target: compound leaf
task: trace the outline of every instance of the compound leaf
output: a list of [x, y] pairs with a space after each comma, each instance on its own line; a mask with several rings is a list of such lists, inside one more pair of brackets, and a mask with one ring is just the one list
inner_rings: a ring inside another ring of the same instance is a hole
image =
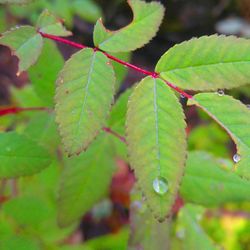
[[31, 175], [38, 172], [47, 167], [48, 167], [51, 161], [50, 157], [47, 151], [42, 147], [36, 144], [36, 143], [22, 135], [19, 135], [13, 132], [6, 133], [1, 133], [0, 136], [0, 178], [9, 178], [22, 176], [27, 175]]
[[240, 202], [245, 201], [250, 199], [250, 182], [241, 178], [235, 173], [233, 173], [231, 167], [232, 163], [225, 159], [219, 159], [214, 157], [208, 153], [200, 151], [189, 152], [186, 165], [184, 178], [183, 179], [180, 190], [180, 194], [185, 201], [207, 206], [217, 206], [223, 204], [227, 202]]
[[160, 220], [164, 220], [171, 212], [171, 208], [176, 197], [176, 195], [183, 172], [186, 153], [186, 139], [184, 115], [181, 106], [172, 90], [161, 80], [148, 77], [141, 81], [135, 89], [129, 100], [126, 125], [127, 127], [127, 135], [128, 149], [130, 162], [135, 172], [140, 187], [146, 198], [147, 202], [153, 213], [154, 217]]
[[67, 31], [63, 25], [62, 20], [61, 20], [56, 17], [51, 13], [47, 10], [45, 10], [40, 16], [37, 22], [37, 23], [36, 27], [38, 28], [40, 32], [48, 34], [50, 34], [58, 36], [69, 36], [73, 34], [69, 31]]
[[225, 95], [221, 96], [216, 93], [202, 93], [194, 96], [194, 99], [189, 101], [189, 105], [193, 104], [199, 107], [203, 110], [210, 116], [227, 131], [227, 133], [231, 136], [237, 147], [237, 154], [235, 167], [235, 171], [241, 176], [250, 179], [250, 115], [250, 109], [239, 101], [229, 96]]
[[59, 210], [58, 221], [61, 226], [66, 226], [77, 221], [83, 215], [87, 212], [101, 199], [107, 194], [114, 169], [114, 163], [113, 158], [107, 143], [106, 135], [102, 134], [87, 150], [78, 156], [66, 159], [65, 167], [63, 171], [60, 183], [60, 187], [58, 203]]
[[38, 58], [41, 52], [43, 43], [43, 39], [39, 33], [37, 33], [36, 29], [30, 26], [22, 26], [13, 29], [4, 33], [0, 39], [0, 44], [3, 45], [7, 46], [11, 49], [12, 53], [18, 57], [19, 61], [19, 66], [17, 75], [18, 74], [19, 74], [23, 71], [27, 70], [30, 66], [34, 64]]
[[96, 52], [91, 49], [84, 49], [73, 55], [70, 60], [67, 61], [63, 69], [60, 73], [57, 81], [56, 96], [56, 120], [59, 125], [59, 129], [65, 149], [70, 155], [79, 153], [83, 150], [85, 150], [101, 129], [105, 124], [107, 116], [109, 113], [113, 100], [115, 80], [113, 68], [106, 56], [105, 56], [100, 52]]
[[160, 73], [163, 78], [168, 81], [173, 83], [181, 88], [195, 90], [215, 90], [221, 88], [229, 89], [250, 83], [250, 45], [249, 40], [241, 38], [213, 35], [211, 36], [205, 36], [197, 39], [197, 38], [184, 42], [175, 46], [166, 52], [161, 58], [157, 64], [156, 71]]
[[105, 51], [114, 52], [123, 52], [136, 50], [136, 49], [141, 47], [147, 43], [155, 36], [158, 29], [163, 18], [164, 12], [164, 8], [160, 3], [156, 2], [147, 3], [143, 1], [139, 0], [128, 0], [128, 4], [129, 4], [133, 12], [133, 20], [130, 24], [123, 28], [116, 31], [111, 31], [106, 29], [103, 24], [101, 19], [98, 20], [95, 26], [94, 33], [94, 45]]

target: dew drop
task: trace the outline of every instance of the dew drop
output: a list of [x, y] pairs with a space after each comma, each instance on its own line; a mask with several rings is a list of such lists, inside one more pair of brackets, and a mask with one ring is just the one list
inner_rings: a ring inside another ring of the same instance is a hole
[[224, 94], [224, 90], [220, 89], [218, 89], [217, 93], [219, 96], [223, 96]]
[[184, 239], [185, 237], [185, 230], [186, 229], [183, 228], [179, 229], [176, 233], [176, 237], [180, 239]]
[[16, 74], [17, 77], [19, 77], [21, 73], [21, 72], [18, 71]]
[[166, 179], [162, 177], [157, 177], [153, 182], [153, 188], [156, 193], [160, 195], [163, 195], [168, 192], [168, 183]]
[[181, 99], [185, 99], [186, 98], [182, 93], [180, 96]]
[[236, 154], [233, 156], [233, 161], [236, 163], [238, 163], [241, 159], [240, 155]]
[[11, 150], [10, 146], [9, 148], [8, 146], [6, 149], [7, 152], [10, 152]]

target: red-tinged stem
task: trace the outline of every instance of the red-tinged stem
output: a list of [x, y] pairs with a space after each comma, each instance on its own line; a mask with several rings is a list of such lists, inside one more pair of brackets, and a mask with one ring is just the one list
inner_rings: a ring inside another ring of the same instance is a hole
[[125, 138], [114, 131], [107, 127], [103, 127], [102, 129], [104, 129], [102, 130], [110, 134], [111, 134], [116, 137], [122, 142], [126, 144], [126, 139]]
[[27, 111], [49, 111], [49, 109], [45, 107], [31, 107], [27, 108], [13, 107], [9, 107], [11, 108], [6, 108], [0, 109], [0, 116], [2, 116], [10, 114], [16, 114], [20, 112]]
[[[148, 71], [137, 66], [124, 61], [115, 57], [111, 55], [106, 52], [102, 51], [98, 48], [91, 48], [94, 49], [96, 51], [100, 51], [110, 59], [116, 62], [132, 69], [143, 74], [150, 76], [154, 78], [158, 78], [162, 80], [170, 87], [182, 95], [189, 99], [193, 98], [192, 96], [180, 89], [178, 87], [171, 83], [165, 80], [161, 77], [159, 73], [155, 72]], [[90, 48], [90, 47], [80, 44], [76, 43], [60, 37], [48, 34], [42, 33], [44, 32], [38, 32], [45, 38], [46, 38], [59, 42], [72, 46], [76, 48], [80, 48], [81, 49], [86, 48]]]

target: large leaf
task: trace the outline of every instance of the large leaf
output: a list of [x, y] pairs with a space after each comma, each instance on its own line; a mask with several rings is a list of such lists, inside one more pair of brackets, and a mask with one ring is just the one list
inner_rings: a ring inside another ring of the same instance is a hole
[[131, 196], [130, 215], [130, 238], [128, 244], [128, 250], [136, 250], [140, 249], [147, 250], [161, 250], [163, 249], [168, 250], [170, 241], [169, 236], [171, 225], [170, 219], [162, 223], [155, 220], [149, 210], [145, 203], [141, 194], [137, 189], [137, 187], [135, 187], [132, 192]]
[[[48, 41], [45, 41], [43, 50], [39, 59], [37, 63], [29, 69], [29, 76], [32, 83], [37, 94], [42, 100], [45, 105], [53, 106], [54, 102], [53, 100], [55, 93], [55, 83], [58, 73], [63, 66], [64, 61], [63, 58], [54, 42], [46, 40]], [[48, 58], [53, 58], [53, 59], [48, 66]]]
[[58, 36], [68, 36], [72, 34], [71, 32], [66, 30], [62, 23], [62, 20], [61, 20], [57, 18], [51, 13], [47, 10], [45, 10], [40, 16], [37, 22], [37, 23], [36, 27], [38, 28], [40, 32], [48, 34], [50, 34]]
[[16, 177], [26, 175], [31, 175], [38, 172], [47, 167], [48, 167], [51, 161], [49, 155], [45, 149], [35, 143], [31, 140], [25, 137], [26, 136], [19, 135], [13, 132], [7, 133], [1, 133], [0, 136], [0, 178], [5, 178]]
[[24, 4], [28, 3], [32, 1], [35, 1], [33, 0], [0, 0], [0, 4], [3, 4], [1, 3], [6, 4]]
[[164, 8], [159, 2], [155, 2], [147, 3], [143, 1], [139, 0], [127, 0], [133, 12], [133, 19], [131, 23], [125, 27], [116, 31], [111, 31], [106, 29], [103, 24], [101, 18], [97, 22], [94, 31], [94, 45], [105, 51], [114, 52], [121, 52], [132, 51], [136, 49], [141, 47], [150, 41], [155, 35], [158, 29], [163, 17], [164, 13]]
[[37, 33], [36, 29], [30, 26], [22, 26], [13, 29], [2, 34], [4, 35], [0, 38], [0, 44], [3, 45], [7, 46], [11, 49], [12, 53], [18, 57], [19, 61], [19, 66], [17, 75], [18, 74], [19, 74], [23, 71], [27, 70], [29, 67], [35, 63], [41, 52], [42, 47], [43, 43], [43, 39], [39, 33]]
[[136, 87], [129, 101], [128, 108], [126, 126], [127, 124], [127, 139], [130, 162], [134, 170], [140, 186], [155, 217], [160, 220], [163, 220], [169, 215], [177, 193], [179, 185], [183, 172], [186, 153], [186, 145], [185, 124], [183, 112], [177, 98], [170, 88], [162, 80], [147, 77]]
[[115, 79], [113, 69], [108, 59], [100, 52], [95, 52], [91, 49], [84, 49], [72, 56], [70, 60], [67, 61], [63, 69], [60, 73], [57, 81], [56, 98], [56, 120], [59, 124], [59, 129], [65, 149], [70, 155], [78, 153], [86, 149], [92, 140], [93, 140], [104, 125], [113, 101]]
[[250, 182], [245, 180], [241, 178], [236, 174], [231, 171], [230, 162], [224, 159], [218, 159], [207, 153], [197, 151], [199, 152], [190, 152], [187, 161], [187, 165], [185, 169], [185, 174], [181, 185], [180, 192], [181, 196], [185, 201], [199, 204], [207, 206], [214, 206], [223, 204], [227, 202], [240, 202], [250, 200]]
[[207, 250], [219, 250], [219, 249], [202, 228], [199, 222], [199, 219], [202, 218], [203, 210], [201, 207], [198, 207], [188, 204], [179, 211], [177, 223], [175, 230], [176, 235], [176, 239], [172, 241], [172, 250], [198, 250], [202, 249]]
[[246, 178], [250, 179], [250, 109], [239, 101], [229, 96], [212, 93], [206, 93], [195, 95], [193, 100], [190, 100], [189, 104], [193, 104], [196, 105], [202, 109], [217, 122], [225, 129], [232, 138], [236, 144], [237, 148], [237, 154], [234, 158], [236, 159], [235, 170], [239, 175]]
[[83, 215], [88, 211], [101, 199], [107, 194], [114, 169], [113, 157], [107, 144], [107, 136], [102, 134], [88, 149], [87, 151], [79, 155], [66, 160], [65, 167], [61, 179], [58, 204], [59, 212], [58, 218], [60, 226], [66, 226], [78, 220]]
[[241, 38], [221, 36], [214, 35], [212, 36], [205, 36], [197, 39], [197, 38], [182, 43], [173, 47], [164, 54], [159, 61], [156, 67], [156, 71], [159, 72], [164, 79], [171, 82], [180, 87], [185, 89], [200, 90], [215, 90], [220, 88], [224, 88], [228, 89], [250, 83], [250, 44], [249, 40]]

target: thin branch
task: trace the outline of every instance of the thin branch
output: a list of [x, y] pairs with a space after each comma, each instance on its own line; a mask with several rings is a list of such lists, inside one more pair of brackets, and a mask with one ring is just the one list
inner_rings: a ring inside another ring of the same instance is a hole
[[[11, 114], [16, 114], [21, 112], [30, 111], [49, 111], [50, 109], [46, 107], [30, 107], [26, 108], [16, 107], [12, 107], [10, 108], [4, 108], [0, 109], [0, 116], [10, 115]], [[106, 127], [103, 127], [102, 130], [116, 137], [121, 141], [124, 143], [126, 143], [126, 142], [125, 138], [114, 131], [110, 128]]]
[[[137, 66], [124, 61], [113, 56], [103, 51], [98, 48], [92, 48], [94, 50], [96, 51], [96, 50], [101, 52], [105, 55], [110, 59], [120, 64], [130, 68], [145, 75], [146, 75], [150, 76], [154, 78], [158, 78], [162, 80], [170, 87], [182, 95], [189, 99], [193, 98], [192, 96], [180, 89], [178, 87], [171, 83], [163, 79], [158, 72], [154, 72], [148, 71]], [[45, 38], [46, 38], [59, 42], [69, 45], [76, 48], [82, 49], [87, 48], [91, 48], [91, 47], [86, 46], [81, 44], [76, 43], [60, 37], [48, 34], [42, 33], [44, 32], [39, 32], [39, 34]]]

